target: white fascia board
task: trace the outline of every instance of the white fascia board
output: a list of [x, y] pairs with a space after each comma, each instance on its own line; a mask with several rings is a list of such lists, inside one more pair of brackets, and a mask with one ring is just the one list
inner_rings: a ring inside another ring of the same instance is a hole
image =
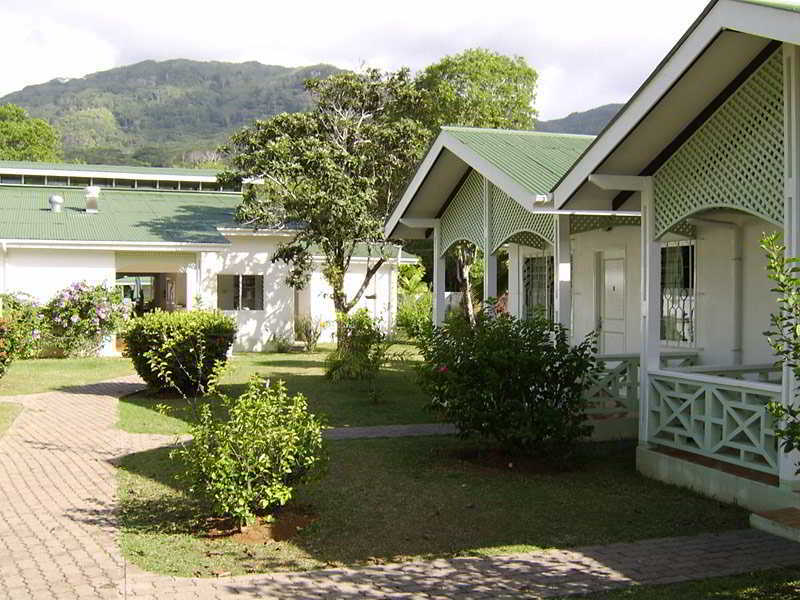
[[384, 235], [387, 239], [391, 237], [399, 222], [405, 213], [438, 157], [444, 146], [444, 132], [441, 132], [426, 155], [407, 187], [400, 200], [390, 216], [384, 228]]
[[534, 211], [537, 214], [545, 214], [571, 216], [599, 216], [638, 217], [642, 216], [640, 211], [610, 210], [604, 210], [600, 209], [596, 210], [578, 209], [541, 209]]
[[172, 243], [152, 242], [89, 241], [39, 240], [7, 239], [0, 242], [9, 248], [25, 248], [89, 250], [124, 251], [169, 252], [214, 251], [227, 250], [228, 244], [205, 244], [176, 242]]
[[652, 78], [623, 109], [617, 118], [596, 140], [578, 160], [553, 191], [555, 206], [561, 208], [573, 194], [662, 98], [716, 37], [722, 30], [731, 30], [768, 39], [800, 44], [800, 13], [769, 6], [745, 3], [734, 0], [718, 0], [668, 60], [653, 74]]
[[217, 228], [218, 232], [226, 237], [288, 237], [294, 235], [297, 231], [284, 229], [276, 230], [256, 230], [245, 228]]
[[109, 172], [74, 169], [41, 169], [0, 167], [0, 176], [5, 175], [57, 176], [108, 179], [126, 179], [146, 181], [181, 181], [207, 183], [216, 183], [216, 176], [202, 175], [149, 174], [141, 173], [133, 173], [121, 171], [117, 172]]
[[534, 208], [537, 197], [543, 194], [534, 194], [516, 182], [510, 177], [457, 139], [446, 132], [442, 132], [445, 137], [445, 147], [463, 161], [481, 174], [517, 202], [526, 210], [530, 212], [540, 212]]

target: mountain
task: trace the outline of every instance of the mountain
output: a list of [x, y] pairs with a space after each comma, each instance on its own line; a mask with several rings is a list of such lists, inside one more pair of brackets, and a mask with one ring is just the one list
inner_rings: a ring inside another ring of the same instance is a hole
[[99, 153], [113, 161], [141, 157], [140, 163], [174, 162], [175, 154], [212, 150], [227, 138], [231, 132], [257, 119], [284, 112], [298, 112], [310, 108], [310, 98], [303, 88], [304, 79], [324, 77], [341, 70], [325, 64], [295, 68], [267, 65], [256, 62], [235, 63], [177, 60], [145, 61], [73, 79], [58, 78], [42, 84], [29, 86], [0, 98], [0, 104], [13, 103], [24, 107], [31, 115], [45, 119], [60, 129], [66, 157], [87, 159]]
[[617, 113], [623, 105], [619, 104], [609, 104], [581, 112], [574, 112], [563, 118], [546, 121], [541, 121], [536, 124], [536, 130], [546, 132], [597, 135]]

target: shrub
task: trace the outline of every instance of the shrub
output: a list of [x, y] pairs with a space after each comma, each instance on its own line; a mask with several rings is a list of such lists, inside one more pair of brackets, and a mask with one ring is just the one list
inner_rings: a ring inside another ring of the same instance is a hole
[[121, 335], [126, 345], [124, 355], [131, 358], [138, 374], [153, 389], [173, 389], [185, 397], [198, 397], [204, 395], [213, 376], [224, 367], [228, 352], [234, 341], [236, 326], [232, 318], [215, 311], [197, 311], [168, 312], [156, 311], [130, 320]]
[[337, 330], [338, 334], [337, 349], [328, 355], [325, 362], [326, 377], [332, 380], [360, 379], [373, 381], [383, 365], [388, 361], [389, 337], [381, 331], [378, 323], [371, 317], [366, 309], [360, 309], [351, 314], [340, 313], [337, 317]]
[[301, 316], [295, 323], [296, 334], [298, 339], [304, 343], [306, 351], [311, 352], [315, 351], [322, 333], [325, 323], [310, 316]]
[[208, 404], [202, 405], [199, 422], [190, 429], [194, 440], [172, 452], [188, 466], [185, 475], [191, 489], [211, 503], [217, 514], [232, 516], [241, 524], [251, 521], [254, 516], [284, 504], [291, 498], [294, 485], [309, 478], [320, 464], [322, 456], [322, 422], [308, 411], [307, 400], [300, 394], [289, 397], [282, 381], [274, 384], [258, 376], [252, 376], [244, 394], [236, 399], [221, 396], [227, 412], [227, 420], [222, 420], [214, 416]]
[[430, 327], [432, 323], [432, 293], [429, 291], [425, 291], [414, 297], [410, 296], [405, 296], [400, 300], [396, 316], [397, 327], [411, 339], [418, 339], [426, 329]]
[[0, 294], [0, 303], [2, 307], [2, 315], [15, 322], [19, 337], [16, 358], [23, 359], [29, 359], [38, 356], [44, 347], [53, 344], [50, 339], [48, 323], [45, 317], [43, 307], [30, 295], [20, 292]]
[[479, 312], [474, 327], [463, 319], [454, 319], [442, 328], [432, 328], [421, 336], [420, 348], [424, 361], [417, 367], [420, 385], [431, 397], [431, 406], [456, 425], [462, 436], [477, 434], [493, 440], [506, 451], [540, 456], [563, 462], [570, 458], [579, 439], [590, 435], [592, 427], [586, 423], [587, 401], [583, 393], [601, 372], [602, 366], [595, 357], [596, 339], [593, 333], [577, 346], [569, 345], [567, 329], [540, 316], [530, 320], [518, 320], [505, 314], [493, 319]]
[[23, 345], [24, 333], [19, 326], [17, 322], [9, 318], [0, 317], [0, 378], [2, 378], [13, 360], [19, 356], [21, 346]]
[[286, 334], [273, 333], [270, 338], [270, 343], [272, 344], [274, 352], [283, 354], [292, 352], [294, 346], [290, 337]]
[[129, 307], [122, 302], [121, 292], [115, 288], [108, 288], [103, 285], [91, 285], [84, 281], [76, 283], [57, 293], [44, 308], [43, 313], [49, 324], [52, 343], [67, 356], [96, 354], [105, 339], [119, 329], [129, 314]]
[[[779, 234], [766, 235], [762, 240], [762, 248], [766, 251], [768, 259], [767, 275], [777, 284], [773, 291], [778, 292], [778, 311], [771, 316], [771, 329], [765, 333], [772, 348], [781, 361], [792, 370], [796, 380], [800, 381], [800, 280], [797, 276], [799, 258], [785, 258], [786, 249]], [[775, 428], [784, 451], [789, 452], [800, 449], [800, 404], [796, 403], [785, 405], [778, 403], [771, 403], [768, 409], [779, 422]], [[798, 464], [798, 471], [800, 475], [800, 464]]]

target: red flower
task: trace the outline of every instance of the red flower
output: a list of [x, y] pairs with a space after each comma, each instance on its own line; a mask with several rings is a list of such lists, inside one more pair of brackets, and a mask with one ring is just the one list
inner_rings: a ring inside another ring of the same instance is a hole
[[445, 373], [448, 372], [448, 367], [445, 365], [441, 366], [437, 369], [437, 372], [441, 373]]

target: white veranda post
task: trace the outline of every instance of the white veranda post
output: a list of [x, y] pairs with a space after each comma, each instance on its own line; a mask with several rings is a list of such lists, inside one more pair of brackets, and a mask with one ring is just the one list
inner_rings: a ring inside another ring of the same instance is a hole
[[434, 225], [433, 272], [433, 324], [440, 327], [444, 322], [445, 316], [445, 267], [446, 263], [445, 258], [442, 254], [441, 231], [438, 219]]
[[555, 217], [554, 246], [555, 261], [554, 278], [554, 305], [555, 311], [554, 320], [567, 328], [571, 328], [571, 255], [570, 236], [569, 215], [559, 215]]
[[492, 238], [491, 234], [492, 228], [492, 213], [491, 198], [488, 181], [484, 176], [483, 181], [483, 246], [484, 268], [484, 303], [489, 298], [497, 298], [497, 257], [492, 251]]
[[522, 314], [521, 289], [521, 269], [520, 246], [511, 242], [508, 246], [508, 310], [511, 315], [517, 318], [521, 318]]
[[[784, 239], [787, 257], [800, 257], [800, 47], [786, 43], [783, 47], [784, 73], [784, 187]], [[780, 452], [778, 456], [779, 477], [781, 487], [800, 491], [800, 481], [796, 472], [800, 461], [800, 454], [796, 451], [791, 453]], [[797, 382], [790, 368], [783, 367], [783, 402], [788, 405], [797, 401]]]

